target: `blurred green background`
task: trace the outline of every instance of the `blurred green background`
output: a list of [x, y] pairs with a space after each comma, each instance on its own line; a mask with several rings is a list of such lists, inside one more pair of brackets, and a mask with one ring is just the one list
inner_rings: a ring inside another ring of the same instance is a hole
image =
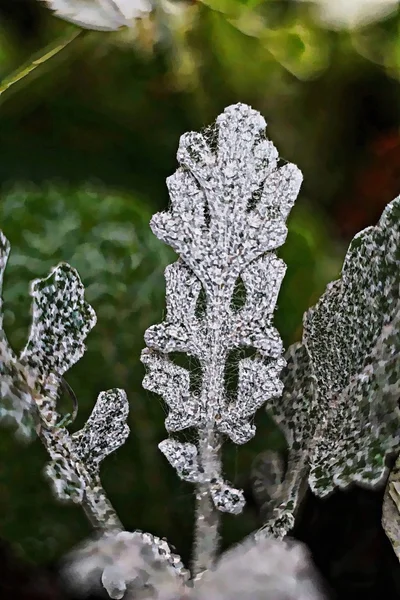
[[[192, 486], [180, 481], [156, 447], [163, 438], [165, 410], [160, 399], [142, 390], [143, 367], [139, 361], [145, 328], [161, 320], [164, 312], [164, 267], [175, 259], [173, 252], [154, 237], [147, 225], [152, 214], [169, 206], [165, 178], [174, 172], [179, 135], [211, 123], [227, 104], [245, 102], [262, 112], [268, 123], [268, 134], [284, 159], [297, 163], [304, 175], [304, 184], [289, 221], [288, 242], [279, 252], [289, 266], [279, 299], [276, 322], [286, 346], [300, 337], [302, 312], [316, 300], [328, 282], [337, 276], [349, 240], [360, 229], [376, 222], [385, 204], [400, 192], [400, 22], [398, 12], [355, 28], [337, 27], [319, 20], [311, 4], [294, 1], [209, 1], [173, 2], [173, 9], [144, 19], [134, 28], [113, 33], [87, 32], [0, 96], [0, 227], [13, 245], [4, 283], [5, 329], [15, 350], [23, 347], [30, 321], [29, 280], [44, 276], [61, 259], [77, 268], [87, 289], [87, 298], [98, 314], [98, 324], [89, 337], [87, 354], [66, 376], [78, 396], [80, 409], [74, 428], [82, 427], [100, 391], [116, 386], [126, 388], [130, 401], [130, 437], [126, 445], [103, 463], [102, 482], [127, 529], [140, 528], [168, 538], [187, 561], [190, 553], [193, 521]], [[59, 505], [41, 474], [47, 455], [38, 441], [26, 446], [17, 443], [10, 429], [0, 430], [0, 538], [11, 541], [20, 555], [40, 564], [54, 561], [91, 531], [79, 507]], [[33, 0], [2, 0], [0, 4], [0, 82], [49, 45], [57, 43], [78, 29], [54, 17], [41, 3]], [[248, 469], [257, 453], [282, 441], [261, 410], [256, 438], [243, 448], [226, 443], [226, 475], [245, 490], [249, 500], [244, 515], [224, 518], [224, 544], [230, 544], [258, 526], [257, 509], [251, 494]]]

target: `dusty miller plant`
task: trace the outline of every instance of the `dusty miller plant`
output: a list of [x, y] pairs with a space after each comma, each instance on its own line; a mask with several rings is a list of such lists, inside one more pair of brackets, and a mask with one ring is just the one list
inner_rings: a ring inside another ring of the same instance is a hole
[[[267, 407], [285, 434], [289, 448], [286, 469], [281, 465], [274, 471], [275, 479], [267, 473], [261, 456], [255, 474], [258, 495], [267, 499], [266, 511], [269, 515], [265, 530], [279, 537], [284, 535], [293, 527], [295, 514], [307, 482], [314, 493], [322, 497], [331, 493], [335, 487], [344, 488], [353, 482], [370, 487], [382, 485], [387, 477], [387, 456], [397, 450], [400, 437], [398, 400], [400, 391], [400, 197], [387, 206], [377, 226], [368, 228], [356, 235], [347, 251], [340, 279], [329, 284], [317, 304], [304, 314], [302, 342], [291, 345], [286, 354], [286, 366], [282, 372], [284, 391], [282, 397], [267, 400]], [[387, 518], [383, 525], [388, 529]]]
[[[111, 597], [214, 600], [320, 598], [308, 557], [301, 545], [282, 538], [291, 530], [307, 479], [314, 492], [324, 495], [353, 481], [375, 485], [382, 481], [386, 472], [385, 459], [398, 445], [399, 293], [399, 199], [388, 206], [378, 226], [357, 235], [347, 254], [341, 279], [331, 284], [315, 308], [305, 315], [303, 342], [288, 349], [285, 360], [281, 339], [272, 322], [285, 265], [275, 252], [286, 241], [286, 221], [302, 182], [301, 172], [292, 164], [280, 164], [275, 146], [265, 138], [265, 122], [261, 115], [244, 104], [228, 107], [208, 130], [182, 136], [177, 156], [180, 167], [167, 181], [171, 202], [170, 210], [153, 216], [151, 224], [154, 233], [176, 251], [180, 258], [166, 269], [167, 307], [165, 322], [147, 329], [142, 360], [148, 370], [142, 385], [163, 397], [170, 410], [165, 422], [169, 437], [158, 446], [181, 478], [195, 485], [196, 505], [195, 541], [191, 574], [165, 541], [145, 532], [125, 532], [100, 483], [100, 462], [127, 440], [128, 399], [119, 388], [101, 393], [86, 425], [71, 435], [66, 427], [73, 418], [62, 418], [56, 406], [61, 390], [67, 387], [63, 374], [83, 355], [86, 336], [95, 324], [95, 314], [84, 298], [84, 289], [76, 271], [66, 264], [57, 266], [46, 279], [32, 282], [32, 325], [27, 345], [18, 357], [13, 353], [1, 328], [0, 342], [1, 416], [16, 423], [19, 435], [40, 437], [51, 458], [44, 471], [58, 497], [82, 505], [98, 536], [74, 551], [66, 562], [66, 573], [82, 594], [101, 581]], [[258, 495], [269, 495], [268, 523], [237, 547], [218, 556], [220, 512], [239, 514], [244, 506], [244, 494], [225, 480], [220, 450], [225, 440], [244, 445], [255, 433], [253, 415], [264, 403], [286, 435], [290, 455], [285, 473], [277, 471], [274, 489], [256, 473]], [[226, 371], [231, 351], [248, 347], [252, 355], [239, 361], [237, 390], [230, 390], [226, 384]], [[174, 363], [171, 354], [177, 352], [196, 358], [200, 366], [200, 383], [195, 386], [189, 370]], [[0, 278], [4, 272], [10, 246], [3, 234], [0, 239]], [[189, 428], [197, 433], [194, 442], [180, 442], [175, 433]], [[392, 480], [390, 499], [397, 488]]]

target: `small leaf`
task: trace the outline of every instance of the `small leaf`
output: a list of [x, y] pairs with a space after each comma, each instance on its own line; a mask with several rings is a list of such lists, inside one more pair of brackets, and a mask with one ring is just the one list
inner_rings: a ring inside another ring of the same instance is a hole
[[241, 513], [244, 507], [245, 503], [243, 492], [230, 486], [230, 485], [221, 480], [210, 483], [210, 494], [213, 501], [218, 510], [232, 514], [237, 514]]
[[201, 482], [203, 479], [203, 474], [199, 467], [198, 460], [198, 453], [197, 448], [194, 444], [186, 443], [181, 443], [172, 439], [168, 439], [161, 442], [158, 447], [165, 456], [171, 465], [177, 472], [180, 478], [183, 480], [191, 482]]
[[21, 361], [27, 364], [32, 372], [32, 377], [43, 383], [51, 373], [62, 375], [83, 356], [85, 349], [84, 339], [96, 323], [96, 316], [92, 308], [84, 299], [84, 287], [75, 269], [64, 263], [56, 267], [47, 278], [33, 281], [31, 285], [31, 294], [33, 298], [32, 313], [32, 324], [28, 342], [21, 354]]
[[106, 456], [117, 449], [124, 444], [129, 434], [129, 428], [126, 422], [129, 410], [129, 406], [126, 394], [122, 389], [113, 389], [100, 393], [91, 415], [82, 430], [75, 433], [72, 438], [76, 444], [76, 451], [80, 458], [85, 464], [88, 469], [94, 473], [97, 473], [101, 462]]

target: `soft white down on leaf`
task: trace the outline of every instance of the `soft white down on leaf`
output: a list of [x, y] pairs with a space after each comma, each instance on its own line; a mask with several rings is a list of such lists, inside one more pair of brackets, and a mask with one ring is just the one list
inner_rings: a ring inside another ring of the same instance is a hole
[[[266, 122], [259, 112], [244, 104], [228, 106], [203, 133], [189, 132], [181, 137], [177, 157], [180, 167], [167, 181], [171, 202], [170, 210], [154, 215], [150, 224], [155, 235], [173, 248], [180, 258], [165, 270], [167, 311], [165, 321], [149, 328], [144, 335], [147, 347], [140, 356], [147, 370], [142, 387], [162, 396], [169, 409], [165, 424], [170, 434], [193, 427], [198, 433], [197, 446], [171, 438], [158, 446], [182, 479], [195, 483], [197, 504], [195, 573], [201, 572], [213, 565], [218, 543], [218, 511], [239, 514], [244, 506], [244, 494], [224, 480], [221, 451], [224, 438], [230, 438], [235, 444], [244, 444], [255, 435], [254, 415], [267, 400], [281, 396], [283, 387], [279, 374], [285, 365], [282, 342], [273, 322], [276, 302], [287, 265], [276, 256], [276, 250], [285, 242], [287, 233], [286, 220], [295, 201], [302, 181], [302, 174], [294, 164], [280, 163], [277, 149], [265, 136]], [[200, 383], [194, 386], [193, 371], [175, 363], [174, 353], [183, 353], [199, 362]], [[237, 385], [230, 388], [226, 381], [226, 372], [234, 353], [243, 354], [237, 362]]]
[[[181, 167], [167, 180], [171, 201], [171, 211], [156, 214], [150, 224], [157, 237], [170, 245], [182, 257], [166, 269], [167, 312], [165, 321], [148, 329], [145, 335], [147, 347], [140, 358], [147, 368], [143, 387], [162, 396], [170, 409], [165, 425], [170, 433], [193, 427], [197, 429], [206, 451], [199, 445], [199, 453], [195, 456], [196, 447], [186, 443], [164, 442], [160, 447], [181, 478], [207, 486], [213, 502], [219, 510], [236, 514], [242, 509], [244, 502], [242, 493], [223, 482], [220, 464], [215, 461], [220, 434], [225, 435], [238, 445], [247, 442], [255, 433], [253, 415], [269, 398], [281, 396], [282, 386], [279, 376], [285, 364], [282, 358], [282, 342], [273, 324], [273, 317], [280, 286], [287, 267], [274, 253], [286, 240], [286, 219], [296, 199], [302, 180], [301, 172], [292, 164], [279, 165], [277, 149], [265, 136], [266, 122], [258, 112], [243, 104], [236, 104], [225, 109], [213, 126], [202, 133], [191, 132], [182, 136], [177, 156]], [[254, 348], [254, 355], [238, 362], [238, 383], [236, 393], [230, 393], [225, 387], [224, 372], [230, 351], [243, 348]], [[199, 390], [191, 389], [190, 372], [173, 362], [169, 354], [175, 352], [182, 352], [198, 359], [202, 370], [202, 381]], [[242, 281], [246, 294], [243, 306], [235, 307], [237, 282]], [[199, 313], [202, 291], [205, 299], [204, 311]], [[214, 444], [210, 456], [204, 456]]]
[[[395, 11], [399, 4], [399, 0], [311, 0], [319, 20], [325, 24], [335, 29], [356, 27], [365, 25], [372, 22], [380, 20]], [[310, 3], [310, 0], [297, 0], [301, 1]]]
[[[250, 538], [224, 553], [213, 567], [194, 580], [188, 581], [183, 570], [179, 572], [154, 548], [152, 535], [135, 532], [120, 532], [116, 534], [108, 534], [85, 544], [69, 555], [63, 572], [68, 583], [82, 595], [95, 591], [101, 581], [111, 598], [130, 600], [322, 600], [323, 596], [315, 569], [306, 548], [295, 540], [254, 539]], [[145, 535], [150, 539], [146, 544]]]
[[280, 541], [269, 538], [256, 541], [249, 539], [224, 553], [214, 569], [206, 572], [194, 586], [193, 600], [322, 600], [323, 596], [318, 583], [318, 579], [307, 550], [303, 545], [293, 540]]
[[124, 26], [131, 27], [135, 18], [139, 18], [152, 11], [152, 3], [148, 0], [44, 0], [51, 10], [52, 9], [58, 17], [71, 22], [81, 27], [89, 29], [108, 31], [116, 30]]
[[171, 592], [170, 598], [180, 597], [180, 592], [184, 589], [188, 574], [181, 562], [179, 556], [172, 554], [169, 546], [166, 541], [147, 533], [121, 531], [107, 533], [96, 538], [85, 542], [66, 557], [63, 570], [63, 575], [67, 584], [76, 594], [84, 596], [98, 589], [101, 583], [112, 599], [129, 598], [131, 593], [135, 598], [158, 598], [157, 593], [161, 590]]

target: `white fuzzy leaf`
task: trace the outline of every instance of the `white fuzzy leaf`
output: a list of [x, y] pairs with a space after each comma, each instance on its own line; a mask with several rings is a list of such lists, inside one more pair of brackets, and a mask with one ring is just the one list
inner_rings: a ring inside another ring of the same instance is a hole
[[152, 5], [150, 0], [42, 0], [47, 4], [50, 9], [54, 11], [55, 15], [65, 20], [84, 28], [105, 31], [113, 31], [125, 26], [130, 28], [136, 19], [152, 11]]
[[387, 474], [386, 457], [396, 449], [400, 441], [400, 415], [398, 405], [400, 393], [400, 196], [387, 206], [377, 226], [368, 228], [355, 236], [346, 255], [340, 279], [329, 284], [319, 302], [304, 315], [303, 342], [291, 347], [286, 355], [287, 365], [282, 374], [284, 389], [282, 399], [267, 399], [267, 408], [284, 433], [289, 447], [288, 467], [280, 490], [282, 497], [274, 497], [275, 511], [263, 530], [277, 536], [287, 533], [290, 523], [286, 515], [295, 513], [307, 477], [312, 490], [321, 497], [329, 494], [337, 487], [344, 488], [353, 482], [372, 487], [382, 484]]
[[298, 543], [290, 540], [280, 541], [272, 539], [261, 539], [257, 541], [248, 540], [223, 554], [215, 569], [205, 573], [196, 585], [193, 594], [194, 600], [316, 600], [321, 600], [323, 596], [320, 587], [316, 573], [305, 547]]
[[106, 456], [120, 447], [126, 440], [129, 434], [129, 428], [126, 422], [129, 410], [129, 406], [126, 394], [123, 390], [115, 389], [105, 392], [101, 392], [96, 403], [91, 415], [82, 430], [72, 435], [73, 439], [76, 445], [76, 451], [80, 458], [85, 464], [87, 468], [95, 473], [98, 472], [100, 463]]
[[336, 0], [333, 2], [330, 0], [297, 0], [308, 2], [320, 21], [326, 25], [334, 29], [361, 27], [373, 22], [378, 21], [391, 14], [398, 8], [399, 0]]
[[[140, 594], [139, 598], [151, 598], [154, 591], [165, 588], [170, 590], [174, 590], [177, 595], [184, 587], [188, 574], [184, 568], [179, 556], [173, 553], [166, 541], [147, 533], [122, 531], [105, 534], [82, 544], [69, 554], [64, 562], [63, 575], [70, 588], [76, 593], [86, 595], [98, 589], [100, 581], [112, 598], [122, 598], [127, 589], [132, 595]], [[144, 594], [147, 588], [149, 596]]]
[[[219, 509], [237, 513], [243, 505], [243, 495], [223, 480], [218, 458], [218, 434], [227, 434], [235, 443], [244, 443], [255, 434], [252, 420], [255, 412], [266, 400], [281, 394], [280, 371], [284, 365], [281, 340], [271, 321], [286, 265], [273, 252], [285, 242], [287, 231], [285, 221], [298, 193], [303, 177], [293, 164], [278, 165], [278, 153], [272, 142], [265, 138], [265, 121], [258, 112], [243, 104], [228, 107], [217, 119], [215, 125], [201, 133], [192, 132], [181, 136], [177, 157], [181, 167], [167, 180], [171, 201], [171, 211], [156, 214], [151, 221], [153, 232], [177, 251], [181, 258], [166, 270], [167, 292], [167, 314], [164, 322], [149, 329], [144, 336], [148, 347], [141, 356], [148, 369], [143, 384], [145, 388], [162, 395], [170, 410], [165, 424], [169, 432], [196, 426], [202, 440], [197, 457], [198, 469], [203, 473], [202, 488], [208, 486], [211, 499]], [[244, 347], [255, 348], [254, 358], [240, 360], [238, 389], [231, 393], [225, 387], [224, 374], [229, 352]], [[199, 360], [201, 367], [201, 388], [194, 391], [189, 370], [175, 364], [168, 353], [183, 352]], [[246, 294], [244, 305], [235, 309], [235, 291], [238, 279], [242, 281]], [[191, 473], [192, 465], [188, 459], [187, 469], [179, 459], [178, 474]]]

